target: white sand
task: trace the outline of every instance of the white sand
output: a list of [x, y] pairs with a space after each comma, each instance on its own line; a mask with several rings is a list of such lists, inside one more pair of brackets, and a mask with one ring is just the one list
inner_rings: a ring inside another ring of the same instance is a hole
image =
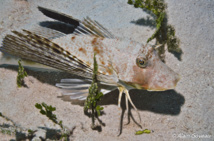
[[[172, 54], [166, 53], [166, 64], [181, 75], [181, 79], [178, 84], [175, 90], [163, 92], [131, 91], [131, 96], [133, 101], [139, 110], [142, 120], [142, 125], [143, 129], [149, 129], [154, 131], [153, 133], [136, 136], [135, 131], [140, 129], [131, 118], [129, 125], [124, 125], [127, 121], [127, 113], [124, 114], [122, 133], [119, 137], [117, 136], [121, 112], [117, 106], [118, 91], [109, 94], [104, 97], [101, 103], [104, 107], [105, 114], [99, 118], [107, 125], [99, 132], [90, 129], [91, 119], [84, 115], [82, 103], [73, 102], [73, 104], [64, 101], [57, 96], [61, 96], [60, 92], [54, 85], [62, 79], [70, 75], [63, 73], [38, 71], [27, 69], [29, 75], [25, 80], [28, 88], [17, 88], [16, 83], [17, 67], [0, 66], [0, 112], [7, 116], [23, 127], [35, 129], [42, 127], [60, 129], [45, 117], [40, 114], [38, 110], [34, 107], [35, 103], [39, 103], [43, 102], [56, 107], [56, 114], [59, 119], [63, 120], [63, 123], [71, 129], [76, 126], [70, 140], [173, 140], [185, 138], [188, 140], [195, 140], [200, 135], [207, 135], [211, 138], [203, 138], [200, 140], [214, 140], [214, 100], [214, 70], [214, 1], [206, 1], [182, 0], [178, 1], [172, 0], [167, 0], [168, 8], [168, 22], [174, 26], [176, 30], [176, 34], [181, 40], [181, 47], [184, 53], [182, 56], [182, 61], [178, 61]], [[60, 1], [56, 0], [28, 0], [28, 2], [16, 0], [2, 1], [0, 3], [0, 41], [12, 30], [23, 29], [42, 21], [51, 20], [39, 12], [36, 8], [38, 5], [56, 10], [73, 16], [77, 18], [82, 19], [87, 16], [99, 22], [110, 31], [117, 36], [125, 38], [130, 38], [136, 41], [143, 43], [151, 36], [155, 30], [148, 26], [137, 25], [131, 22], [142, 18], [146, 18], [147, 14], [141, 10], [127, 4], [127, 0], [86, 0], [82, 1], [76, 0], [69, 1], [69, 0]], [[0, 134], [0, 140], [4, 140], [15, 139], [15, 136], [11, 136]], [[137, 115], [132, 108], [131, 112], [137, 121]], [[0, 117], [0, 124], [7, 122]], [[124, 99], [122, 105], [124, 106]]]

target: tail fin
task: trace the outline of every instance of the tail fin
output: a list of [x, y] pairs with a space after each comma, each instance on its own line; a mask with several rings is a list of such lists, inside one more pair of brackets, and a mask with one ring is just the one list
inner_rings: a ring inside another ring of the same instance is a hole
[[12, 32], [16, 35], [6, 35], [6, 36], [3, 41], [2, 47], [0, 49], [2, 51], [21, 58], [25, 59], [45, 65], [61, 70], [87, 78], [91, 78], [93, 73], [92, 69], [85, 63], [73, 55], [56, 44], [45, 38], [39, 36], [26, 30], [23, 30], [22, 34], [21, 32], [14, 31]]

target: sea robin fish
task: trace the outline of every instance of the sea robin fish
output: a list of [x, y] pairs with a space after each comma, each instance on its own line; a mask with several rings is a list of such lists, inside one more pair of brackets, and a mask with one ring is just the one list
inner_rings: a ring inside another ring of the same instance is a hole
[[6, 35], [1, 46], [0, 51], [28, 60], [61, 70], [86, 78], [87, 79], [62, 79], [60, 83], [55, 85], [65, 90], [63, 95], [67, 95], [71, 99], [85, 100], [87, 96], [89, 83], [93, 73], [93, 56], [95, 52], [98, 64], [98, 71], [97, 78], [100, 84], [101, 91], [105, 94], [118, 88], [119, 90], [118, 106], [120, 107], [121, 98], [123, 93], [125, 92], [127, 108], [128, 106], [128, 100], [133, 107], [137, 110], [130, 97], [129, 90], [134, 89], [142, 89], [150, 91], [162, 91], [170, 89], [174, 89], [179, 79], [178, 74], [177, 74], [163, 63], [156, 52], [156, 48], [149, 45], [145, 45], [129, 40], [125, 40], [115, 37], [97, 22], [87, 18], [82, 21], [75, 19], [72, 17], [46, 8], [38, 7], [41, 12], [47, 16], [65, 23], [67, 24], [71, 24], [76, 28], [72, 34], [66, 34], [49, 28], [41, 27], [41, 29], [35, 29], [30, 31], [26, 30], [19, 32], [14, 30], [12, 35]]

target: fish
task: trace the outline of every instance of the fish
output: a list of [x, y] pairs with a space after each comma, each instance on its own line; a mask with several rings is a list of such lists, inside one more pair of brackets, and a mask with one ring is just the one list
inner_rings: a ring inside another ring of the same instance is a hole
[[98, 68], [97, 78], [99, 83], [99, 87], [104, 94], [106, 94], [116, 89], [119, 89], [118, 106], [120, 108], [121, 98], [123, 93], [125, 94], [126, 106], [128, 110], [128, 103], [129, 101], [136, 111], [138, 110], [132, 101], [130, 96], [129, 91], [133, 89], [141, 89], [151, 91], [163, 91], [175, 88], [180, 78], [179, 75], [170, 68], [164, 63], [160, 59], [157, 52], [157, 47], [147, 44], [146, 45], [127, 39], [122, 39], [115, 36], [111, 33], [99, 23], [87, 17], [81, 21], [69, 15], [39, 6], [38, 9], [45, 15], [56, 20], [64, 23], [68, 25], [72, 25], [75, 30], [71, 33], [66, 33], [45, 27], [37, 27], [30, 30], [14, 31], [10, 34], [7, 34], [3, 40], [0, 51], [26, 60], [34, 62], [79, 76], [85, 79], [75, 79], [73, 78], [63, 79], [55, 85], [65, 91], [62, 94], [69, 97], [71, 99], [86, 100], [88, 93], [88, 88], [90, 85], [93, 73], [93, 57], [95, 52], [97, 58]]

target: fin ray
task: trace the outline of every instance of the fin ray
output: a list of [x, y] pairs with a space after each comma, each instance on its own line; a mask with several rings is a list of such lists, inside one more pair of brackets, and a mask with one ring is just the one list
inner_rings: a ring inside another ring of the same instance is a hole
[[81, 76], [91, 79], [93, 72], [91, 68], [86, 64], [82, 61], [80, 60], [76, 57], [72, 55], [67, 51], [62, 48], [56, 44], [47, 39], [30, 32], [31, 31], [23, 30], [25, 32], [21, 33], [22, 32], [13, 31], [15, 35], [6, 35], [6, 36], [3, 41], [3, 45], [0, 49], [4, 52], [6, 52], [15, 56], [39, 63], [52, 67], [57, 69], [62, 70]]
[[81, 22], [79, 20], [74, 18], [71, 16], [58, 12], [57, 11], [46, 8], [39, 6], [38, 7], [39, 11], [40, 11], [45, 15], [48, 17], [52, 18], [56, 20], [61, 21], [65, 23], [67, 23], [77, 26], [79, 26], [79, 22]]
[[84, 20], [82, 21], [79, 20], [72, 17], [72, 16], [64, 14], [64, 13], [57, 12], [57, 11], [46, 8], [39, 6], [38, 5], [38, 9], [45, 15], [56, 20], [66, 23], [74, 25], [77, 28], [74, 30], [74, 34], [81, 34], [85, 35], [85, 33], [89, 33], [87, 34], [92, 35], [105, 38], [115, 38], [110, 32], [99, 23], [96, 21], [91, 20], [89, 17], [84, 18]]
[[90, 34], [88, 35], [92, 35], [105, 38], [115, 38], [111, 33], [100, 24], [97, 22], [92, 20], [88, 17], [87, 17], [81, 22], [80, 23], [79, 27], [78, 25], [74, 32], [79, 32], [79, 34], [81, 34], [85, 35], [85, 33], [80, 31], [80, 29], [84, 29], [82, 30], [85, 31], [85, 32]]
[[66, 35], [66, 34], [63, 33], [53, 29], [45, 27], [39, 26], [34, 26], [29, 29], [27, 30], [29, 30], [35, 34], [39, 35], [40, 36], [41, 36], [50, 40], [57, 38], [59, 38]]
[[[68, 95], [71, 100], [77, 99], [80, 100], [85, 100], [87, 98], [88, 94], [88, 88], [90, 87], [91, 83], [92, 82], [84, 79], [63, 79], [62, 78], [61, 83], [57, 83], [56, 86], [62, 89], [62, 97], [67, 97]], [[99, 83], [98, 82], [98, 87], [99, 87], [101, 91], [104, 95], [118, 88], [115, 86], [110, 86]]]

